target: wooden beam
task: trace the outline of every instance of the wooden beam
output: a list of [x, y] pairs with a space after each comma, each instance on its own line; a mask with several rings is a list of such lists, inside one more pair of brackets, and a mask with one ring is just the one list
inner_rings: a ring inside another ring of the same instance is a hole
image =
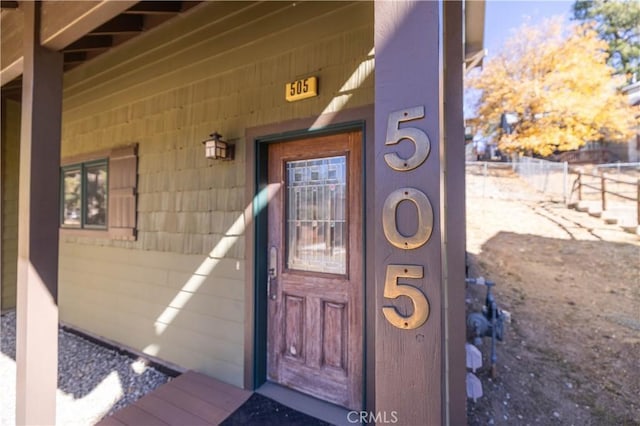
[[0, 93], [0, 312], [2, 309], [2, 296], [4, 288], [3, 288], [6, 284], [3, 278], [3, 264], [6, 256], [4, 247], [3, 246], [3, 235], [5, 219], [2, 200], [5, 196], [3, 181], [4, 179], [2, 162], [2, 158], [4, 149], [3, 145], [8, 145], [7, 136], [8, 131], [7, 120], [7, 98], [3, 87]]
[[144, 17], [141, 15], [132, 15], [122, 14], [91, 31], [90, 35], [103, 35], [127, 33], [137, 33], [143, 31]]
[[441, 33], [443, 53], [443, 95], [445, 100], [443, 110], [444, 135], [441, 146], [443, 151], [441, 166], [443, 170], [443, 193], [441, 209], [443, 239], [441, 243], [443, 278], [443, 338], [445, 370], [443, 374], [444, 388], [443, 408], [446, 425], [466, 424], [466, 354], [465, 350], [466, 334], [465, 290], [465, 247], [466, 243], [465, 220], [465, 155], [464, 138], [463, 93], [464, 89], [463, 78], [464, 47], [463, 26], [463, 4], [461, 0], [443, 2], [443, 26]]
[[11, 1], [3, 0], [1, 1], [0, 2], [0, 8], [3, 9], [13, 9], [18, 8], [18, 2], [16, 1]]
[[40, 43], [40, 10], [42, 3], [25, 1], [20, 5], [24, 12], [24, 61], [19, 172], [19, 187], [18, 261], [16, 352], [16, 424], [55, 424], [58, 357], [58, 315], [57, 298], [58, 276], [59, 180], [61, 135], [63, 58], [61, 53], [44, 48]]
[[136, 1], [112, 1], [108, 0], [92, 1], [58, 1], [43, 1], [42, 10], [43, 15], [41, 41], [44, 46], [54, 50], [62, 50], [96, 28], [112, 19], [136, 3]]
[[[94, 29], [107, 22], [137, 3], [137, 1], [125, 0], [113, 1], [109, 0], [89, 1], [73, 1], [52, 0], [42, 2], [41, 37], [40, 41], [43, 46], [53, 50], [61, 50], [78, 40]], [[0, 27], [2, 33], [0, 38], [1, 42], [0, 53], [1, 58], [0, 85], [5, 84], [21, 74], [23, 65], [22, 52], [22, 7], [11, 10], [3, 10], [2, 21]]]
[[96, 35], [94, 36], [86, 36], [68, 46], [64, 50], [64, 52], [92, 51], [93, 50], [102, 50], [110, 48], [113, 44], [113, 40], [112, 36], [106, 35]]
[[22, 73], [23, 35], [23, 28], [24, 22], [22, 10], [20, 8], [11, 10], [3, 10], [0, 25], [0, 62], [1, 66], [0, 77], [1, 85], [4, 85]]
[[21, 56], [11, 64], [7, 66], [2, 68], [0, 72], [0, 86], [4, 86], [22, 74], [23, 68], [23, 57]]
[[129, 14], [175, 14], [181, 12], [182, 8], [182, 2], [178, 1], [141, 1], [124, 12], [124, 13]]

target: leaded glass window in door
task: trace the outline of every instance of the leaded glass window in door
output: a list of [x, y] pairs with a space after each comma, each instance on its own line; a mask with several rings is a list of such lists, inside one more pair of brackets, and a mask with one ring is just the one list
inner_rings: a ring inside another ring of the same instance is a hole
[[346, 155], [286, 162], [286, 256], [288, 269], [339, 274], [346, 274], [347, 244], [347, 204], [346, 200], [347, 176]]

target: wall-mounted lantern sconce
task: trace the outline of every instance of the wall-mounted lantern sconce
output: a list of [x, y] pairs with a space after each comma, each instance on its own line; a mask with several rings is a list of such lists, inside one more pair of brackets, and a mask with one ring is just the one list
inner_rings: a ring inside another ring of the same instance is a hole
[[228, 143], [222, 139], [222, 135], [216, 132], [215, 132], [210, 135], [210, 138], [202, 142], [205, 146], [205, 155], [207, 159], [211, 159], [232, 160], [234, 157], [234, 145]]

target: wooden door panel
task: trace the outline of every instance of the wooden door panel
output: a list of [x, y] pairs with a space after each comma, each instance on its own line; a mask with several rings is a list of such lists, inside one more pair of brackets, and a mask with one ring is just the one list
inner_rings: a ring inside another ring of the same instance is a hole
[[345, 303], [339, 303], [323, 301], [322, 317], [320, 322], [322, 329], [322, 349], [321, 366], [334, 368], [346, 372], [346, 361], [347, 355], [346, 350], [348, 322], [347, 321], [347, 308]]
[[284, 314], [284, 322], [283, 326], [284, 336], [283, 340], [285, 345], [283, 353], [290, 358], [299, 359], [304, 361], [305, 355], [304, 340], [305, 307], [304, 298], [290, 294], [285, 293], [283, 296]]
[[268, 304], [268, 345], [267, 366], [269, 379], [321, 399], [356, 410], [362, 409], [364, 288], [362, 265], [362, 197], [361, 132], [354, 132], [290, 142], [270, 144], [269, 149], [269, 184], [276, 190], [269, 204], [268, 219], [268, 246], [277, 252], [277, 271], [273, 271]]

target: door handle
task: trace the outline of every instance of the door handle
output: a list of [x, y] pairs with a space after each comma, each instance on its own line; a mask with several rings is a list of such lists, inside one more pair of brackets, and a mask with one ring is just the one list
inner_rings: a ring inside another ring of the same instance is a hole
[[272, 246], [269, 251], [268, 281], [267, 282], [267, 295], [269, 299], [273, 300], [277, 300], [277, 286], [278, 264], [277, 259], [278, 255], [277, 246]]
[[268, 287], [267, 292], [269, 299], [274, 300], [278, 299], [277, 298], [277, 279], [273, 276], [269, 276], [268, 281]]

